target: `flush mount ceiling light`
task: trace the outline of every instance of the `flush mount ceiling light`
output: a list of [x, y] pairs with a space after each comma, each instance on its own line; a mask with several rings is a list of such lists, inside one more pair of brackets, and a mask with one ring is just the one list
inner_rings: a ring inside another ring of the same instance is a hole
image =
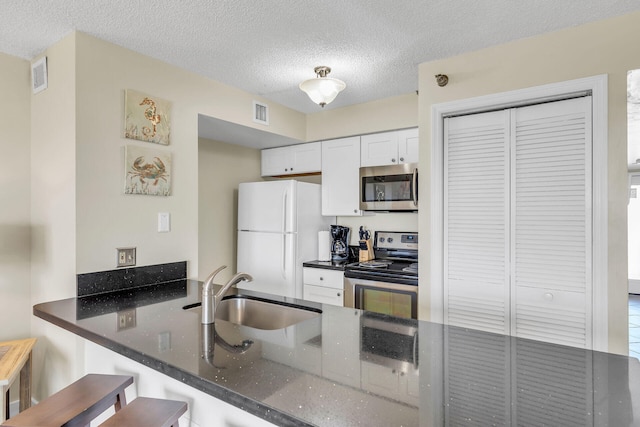
[[331, 70], [331, 68], [326, 66], [319, 66], [314, 68], [314, 72], [316, 73], [316, 78], [307, 80], [300, 83], [299, 88], [309, 96], [311, 100], [322, 107], [332, 102], [336, 97], [339, 92], [345, 89], [346, 85], [343, 81], [327, 77]]

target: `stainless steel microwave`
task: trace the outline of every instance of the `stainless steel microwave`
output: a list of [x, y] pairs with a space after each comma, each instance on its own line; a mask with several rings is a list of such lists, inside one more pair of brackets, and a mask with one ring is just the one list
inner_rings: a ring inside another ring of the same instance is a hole
[[360, 209], [368, 211], [418, 211], [418, 174], [417, 163], [402, 164], [385, 166], [360, 167]]

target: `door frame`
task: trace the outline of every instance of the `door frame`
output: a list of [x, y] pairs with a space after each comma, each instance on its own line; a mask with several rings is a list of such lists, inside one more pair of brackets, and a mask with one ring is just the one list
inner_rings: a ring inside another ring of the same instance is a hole
[[449, 102], [436, 104], [431, 107], [431, 220], [430, 229], [431, 235], [430, 320], [444, 324], [444, 291], [443, 262], [444, 180], [444, 130], [443, 121], [445, 116], [468, 114], [545, 102], [562, 99], [579, 92], [591, 91], [592, 99], [593, 153], [592, 236], [593, 240], [592, 255], [592, 278], [593, 282], [592, 301], [593, 311], [592, 315], [593, 349], [608, 352], [608, 191], [607, 187], [608, 137], [608, 77], [606, 74], [584, 78]]

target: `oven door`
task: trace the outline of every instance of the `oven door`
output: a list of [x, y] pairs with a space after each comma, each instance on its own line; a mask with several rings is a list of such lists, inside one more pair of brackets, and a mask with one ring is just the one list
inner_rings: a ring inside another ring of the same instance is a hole
[[418, 192], [417, 163], [387, 166], [367, 167], [360, 168], [360, 209], [372, 211], [416, 211], [418, 207]]
[[344, 278], [344, 306], [405, 318], [417, 319], [417, 310], [418, 288], [417, 286], [375, 281], [355, 278]]

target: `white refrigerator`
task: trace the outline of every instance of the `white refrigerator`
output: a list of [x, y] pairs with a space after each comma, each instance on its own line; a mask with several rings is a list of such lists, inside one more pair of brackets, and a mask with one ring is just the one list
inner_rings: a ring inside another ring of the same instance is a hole
[[302, 299], [303, 295], [302, 272], [302, 262], [318, 259], [318, 231], [328, 230], [333, 218], [321, 216], [321, 186], [317, 184], [305, 183], [292, 180], [244, 183], [239, 184], [238, 213], [237, 271], [251, 274], [254, 280], [250, 282], [243, 281], [238, 284], [237, 288]]

